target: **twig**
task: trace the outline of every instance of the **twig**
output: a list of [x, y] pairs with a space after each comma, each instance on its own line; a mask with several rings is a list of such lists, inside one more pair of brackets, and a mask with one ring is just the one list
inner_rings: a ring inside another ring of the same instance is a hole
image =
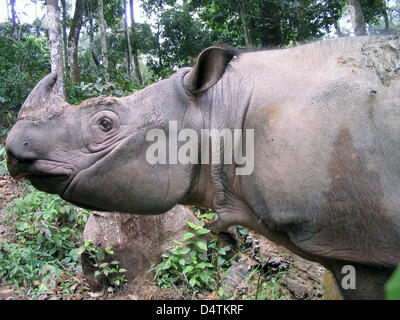
[[[258, 300], [258, 294], [260, 282], [262, 272], [260, 272], [258, 279], [257, 287], [256, 292], [255, 300]], [[262, 270], [263, 270], [265, 265], [268, 265], [269, 261], [270, 261], [271, 257], [269, 257], [268, 260], [261, 269]]]

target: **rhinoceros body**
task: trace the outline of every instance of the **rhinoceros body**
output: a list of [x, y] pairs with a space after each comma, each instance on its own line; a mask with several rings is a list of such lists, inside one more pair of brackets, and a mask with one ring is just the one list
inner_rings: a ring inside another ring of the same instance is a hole
[[[400, 38], [395, 37], [361, 37], [318, 42], [290, 49], [238, 53], [233, 48], [211, 47], [202, 52], [193, 68], [183, 68], [171, 77], [124, 98], [101, 97], [87, 100], [78, 106], [71, 106], [51, 92], [56, 76], [50, 75], [40, 82], [27, 99], [7, 140], [10, 173], [14, 176], [25, 175], [39, 189], [54, 193], [75, 204], [104, 211], [117, 211], [140, 214], [156, 214], [164, 212], [178, 203], [202, 205], [216, 209], [219, 218], [214, 227], [220, 231], [234, 224], [245, 225], [306, 258], [320, 262], [333, 272], [340, 285], [344, 276], [342, 266], [353, 265], [356, 271], [356, 288], [341, 288], [347, 298], [382, 298], [384, 284], [400, 260], [400, 79]], [[254, 169], [248, 175], [236, 175], [235, 164], [200, 164], [196, 163], [150, 164], [145, 157], [151, 143], [145, 138], [150, 129], [162, 129], [170, 140], [169, 125], [174, 120], [180, 130], [188, 128], [197, 131], [219, 128], [254, 130]]]

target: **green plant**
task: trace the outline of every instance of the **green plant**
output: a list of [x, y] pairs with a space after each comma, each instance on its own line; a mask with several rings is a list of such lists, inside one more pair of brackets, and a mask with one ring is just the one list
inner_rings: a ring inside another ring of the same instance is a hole
[[114, 252], [111, 247], [105, 247], [105, 253], [101, 247], [95, 247], [92, 240], [86, 240], [84, 245], [77, 249], [77, 254], [81, 256], [84, 255], [89, 262], [95, 269], [94, 277], [102, 280], [103, 284], [103, 288], [107, 288], [108, 291], [117, 292], [122, 290], [127, 281], [125, 274], [127, 270], [119, 266], [120, 262], [116, 260], [111, 259], [114, 254]]
[[0, 145], [0, 176], [4, 175], [8, 172], [7, 163], [7, 157], [5, 147], [2, 145]]
[[10, 125], [5, 123], [6, 117], [10, 112], [17, 112], [30, 92], [40, 79], [50, 72], [50, 62], [48, 42], [46, 36], [40, 36], [33, 30], [32, 25], [26, 24], [20, 25], [21, 37], [16, 41], [8, 37], [10, 31], [12, 27], [9, 22], [0, 23], [0, 110], [0, 125]]
[[206, 235], [210, 233], [210, 230], [204, 227], [204, 222], [202, 221], [197, 225], [189, 221], [187, 223], [189, 228], [188, 232], [184, 234], [182, 242], [174, 240], [175, 246], [169, 249], [168, 252], [162, 255], [162, 261], [158, 264], [152, 265], [151, 269], [156, 271], [155, 278], [160, 288], [181, 287], [183, 292], [192, 293], [198, 291], [205, 293], [216, 290], [219, 282], [223, 273], [231, 264], [231, 259], [228, 259], [227, 254], [231, 247], [227, 246], [218, 245], [217, 239], [212, 239], [208, 241]]
[[267, 272], [265, 275], [263, 269], [257, 268], [251, 272], [248, 278], [248, 282], [255, 287], [254, 291], [247, 295], [242, 296], [242, 299], [247, 300], [283, 300], [287, 297], [283, 295], [281, 290], [283, 281], [287, 272], [286, 270], [280, 270], [276, 273]]
[[385, 291], [386, 299], [391, 300], [400, 300], [400, 267], [399, 265], [385, 286]]
[[282, 284], [282, 277], [278, 276], [269, 276], [265, 281], [261, 283], [261, 287], [256, 296], [255, 299], [260, 300], [281, 300], [285, 298], [282, 294], [280, 288]]
[[29, 294], [33, 296], [53, 289], [57, 283], [61, 283], [64, 291], [68, 292], [73, 283], [72, 279], [75, 272], [80, 266], [76, 250], [80, 242], [83, 229], [89, 214], [86, 210], [80, 209], [67, 203], [57, 196], [38, 191], [31, 186], [28, 186], [28, 193], [24, 197], [14, 200], [5, 210], [5, 224], [8, 230], [9, 240], [0, 242], [0, 277], [16, 288], [20, 288], [22, 293]]
[[115, 96], [119, 97], [128, 95], [132, 93], [134, 89], [130, 82], [126, 83], [122, 78], [117, 82], [110, 82], [104, 83], [100, 77], [98, 77], [92, 82], [82, 82], [78, 84], [67, 82], [66, 86], [67, 96], [68, 101], [73, 104], [80, 104], [83, 100], [103, 95], [106, 96]]

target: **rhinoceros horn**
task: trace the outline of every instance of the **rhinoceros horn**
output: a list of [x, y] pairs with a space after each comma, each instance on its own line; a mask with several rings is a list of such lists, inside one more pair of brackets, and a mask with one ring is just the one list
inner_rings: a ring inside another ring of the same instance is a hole
[[68, 104], [63, 96], [55, 94], [53, 87], [56, 82], [57, 78], [57, 73], [51, 73], [42, 79], [35, 87], [31, 92], [25, 101], [18, 115], [18, 119], [27, 118], [48, 118], [56, 115], [62, 112], [62, 109]]

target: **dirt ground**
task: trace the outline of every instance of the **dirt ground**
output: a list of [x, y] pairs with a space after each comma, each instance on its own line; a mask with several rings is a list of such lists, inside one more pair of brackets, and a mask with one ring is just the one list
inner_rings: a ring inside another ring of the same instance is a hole
[[[274, 244], [263, 237], [256, 234], [251, 233], [250, 236], [257, 240], [259, 245], [259, 256], [263, 262], [269, 261], [270, 264], [283, 264], [287, 265], [287, 272], [285, 276], [280, 290], [282, 295], [289, 299], [299, 300], [322, 299], [324, 296], [322, 281], [326, 270], [321, 266], [317, 264], [303, 259], [283, 248]], [[136, 279], [122, 292], [117, 295], [114, 295], [90, 292], [89, 287], [87, 292], [68, 296], [54, 292], [54, 295], [45, 294], [36, 298], [41, 300], [54, 299], [81, 299], [96, 300], [100, 299], [125, 300], [177, 300], [187, 298], [180, 295], [179, 291], [171, 289], [167, 290], [162, 290], [149, 278], [147, 279]], [[8, 176], [0, 176], [0, 221], [2, 221], [4, 208], [14, 199], [22, 196], [22, 186], [23, 182], [16, 181]], [[18, 293], [0, 279], [0, 300], [15, 300], [28, 299]], [[6, 239], [7, 235], [4, 226], [0, 223], [0, 241]], [[219, 299], [215, 295], [205, 296], [197, 295], [192, 299]], [[79, 279], [83, 284], [85, 279]], [[247, 288], [246, 291], [255, 288]]]

